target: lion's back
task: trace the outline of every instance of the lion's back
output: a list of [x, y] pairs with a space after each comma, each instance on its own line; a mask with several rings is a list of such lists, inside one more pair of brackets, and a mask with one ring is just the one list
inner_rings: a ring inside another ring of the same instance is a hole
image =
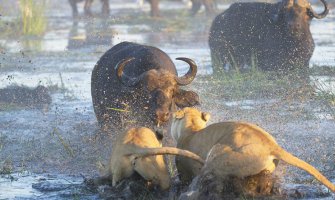
[[206, 145], [225, 144], [234, 147], [234, 146], [239, 147], [251, 142], [256, 143], [260, 143], [265, 145], [268, 144], [272, 145], [273, 144], [277, 144], [274, 138], [270, 134], [260, 127], [258, 125], [250, 123], [237, 121], [228, 121], [224, 122], [221, 122], [210, 125], [201, 131], [199, 135], [199, 141], [205, 141]]

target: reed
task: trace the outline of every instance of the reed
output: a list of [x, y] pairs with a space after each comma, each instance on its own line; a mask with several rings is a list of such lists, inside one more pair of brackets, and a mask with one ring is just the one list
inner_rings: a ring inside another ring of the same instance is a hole
[[47, 22], [45, 15], [45, 13], [46, 5], [45, 0], [38, 0], [40, 1], [32, 0], [19, 0], [20, 6], [21, 15], [22, 29], [22, 33], [25, 35], [40, 36], [44, 34], [46, 30]]

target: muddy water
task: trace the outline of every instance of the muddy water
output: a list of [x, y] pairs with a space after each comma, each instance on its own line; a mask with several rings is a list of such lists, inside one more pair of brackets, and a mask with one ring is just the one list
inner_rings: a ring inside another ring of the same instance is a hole
[[[15, 38], [0, 38], [1, 58], [0, 88], [13, 84], [24, 85], [33, 87], [39, 84], [51, 87], [52, 103], [48, 110], [24, 110], [20, 109], [0, 110], [0, 168], [9, 173], [0, 176], [0, 199], [26, 198], [31, 199], [45, 198], [62, 199], [70, 198], [89, 199], [99, 198], [98, 194], [84, 188], [82, 175], [89, 177], [98, 176], [97, 163], [105, 163], [111, 150], [112, 135], [99, 133], [92, 106], [90, 90], [90, 82], [91, 70], [101, 55], [113, 45], [125, 40], [154, 45], [164, 50], [173, 58], [184, 56], [192, 58], [199, 64], [199, 75], [208, 75], [212, 74], [207, 38], [211, 19], [205, 18], [203, 14], [187, 20], [192, 26], [186, 26], [184, 22], [178, 23], [178, 18], [187, 17], [187, 13], [183, 12], [187, 5], [177, 2], [164, 1], [161, 7], [168, 13], [174, 10], [179, 11], [170, 20], [159, 22], [145, 17], [149, 9], [147, 4], [141, 7], [131, 1], [117, 1], [111, 9], [111, 18], [106, 21], [100, 18], [72, 21], [71, 12], [66, 0], [56, 3], [50, 0], [47, 14], [48, 28], [42, 39], [25, 37]], [[308, 97], [296, 99], [275, 98], [267, 99], [247, 99], [239, 100], [222, 98], [224, 91], [219, 87], [212, 93], [207, 92], [210, 82], [197, 79], [190, 87], [198, 91], [203, 99], [202, 109], [212, 113], [212, 122], [223, 120], [241, 120], [257, 123], [273, 134], [284, 148], [310, 163], [320, 170], [335, 183], [335, 156], [334, 152], [335, 136], [334, 113], [330, 112], [328, 107], [317, 102], [309, 101]], [[311, 68], [323, 65], [335, 67], [335, 14], [333, 10], [325, 20], [312, 20], [311, 29], [317, 47], [311, 60]], [[282, 178], [283, 190], [298, 191], [303, 194], [301, 198], [334, 199], [324, 187], [319, 185], [309, 176], [297, 169], [283, 165], [278, 172], [279, 176], [286, 175]], [[334, 74], [325, 74], [311, 77], [312, 83], [319, 83], [327, 91], [335, 93]], [[181, 75], [188, 69], [183, 62], [175, 61]], [[93, 10], [98, 13], [101, 6], [97, 2]], [[8, 15], [4, 20], [14, 20], [16, 15]], [[132, 17], [136, 22], [129, 26]], [[167, 22], [171, 27], [162, 25]], [[226, 8], [224, 4], [219, 8]]]

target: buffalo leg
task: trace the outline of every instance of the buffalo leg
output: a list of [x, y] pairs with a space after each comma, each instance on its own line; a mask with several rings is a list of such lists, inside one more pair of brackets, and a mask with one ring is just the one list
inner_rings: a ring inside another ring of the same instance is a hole
[[216, 8], [216, 4], [214, 0], [202, 0], [203, 5], [205, 6], [206, 14], [209, 15], [215, 14]]
[[191, 14], [194, 15], [200, 10], [202, 3], [201, 5], [201, 0], [192, 0], [192, 5]]
[[159, 17], [159, 0], [148, 0], [151, 6], [151, 16], [154, 17]]
[[69, 2], [71, 6], [72, 10], [72, 14], [75, 19], [78, 15], [77, 3], [76, 5], [77, 1], [75, 0], [69, 0]]
[[105, 16], [109, 16], [110, 12], [109, 4], [109, 0], [101, 0], [102, 6], [102, 15]]
[[85, 0], [84, 11], [85, 15], [90, 16], [92, 16], [91, 10], [91, 6], [93, 2], [93, 0]]

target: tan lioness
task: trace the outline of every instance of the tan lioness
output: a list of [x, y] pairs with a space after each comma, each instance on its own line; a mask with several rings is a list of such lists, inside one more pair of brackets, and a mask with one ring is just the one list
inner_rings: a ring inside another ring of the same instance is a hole
[[[205, 165], [202, 170], [207, 170], [211, 171], [218, 176], [224, 176], [231, 175], [242, 178], [260, 173], [261, 171], [266, 170], [272, 173], [274, 170], [279, 159], [280, 160], [304, 170], [311, 174], [333, 192], [335, 192], [335, 186], [317, 170], [312, 166], [289, 153], [280, 147], [271, 135], [261, 128], [253, 124], [240, 122], [224, 122], [212, 124], [207, 127], [205, 126], [209, 119], [209, 114], [201, 112], [194, 108], [185, 108], [174, 113], [171, 126], [171, 135], [176, 140], [178, 148], [185, 149], [195, 153], [206, 160]], [[195, 176], [200, 173], [201, 168], [201, 164], [189, 159], [176, 156], [176, 164], [178, 171], [181, 176], [182, 181], [189, 181]]]
[[161, 141], [158, 140], [154, 132], [150, 129], [142, 127], [140, 128], [132, 128], [123, 134], [120, 134], [117, 138], [113, 147], [113, 150], [104, 176], [100, 177], [93, 182], [98, 185], [112, 182], [112, 185], [115, 186], [117, 182], [124, 178], [130, 177], [135, 171], [146, 180], [150, 181], [154, 184], [159, 185], [164, 190], [168, 189], [170, 185], [170, 179], [168, 171], [162, 155], [165, 154], [169, 154], [185, 156], [191, 158], [200, 163], [204, 163], [203, 159], [191, 152], [171, 147], [161, 147]]

